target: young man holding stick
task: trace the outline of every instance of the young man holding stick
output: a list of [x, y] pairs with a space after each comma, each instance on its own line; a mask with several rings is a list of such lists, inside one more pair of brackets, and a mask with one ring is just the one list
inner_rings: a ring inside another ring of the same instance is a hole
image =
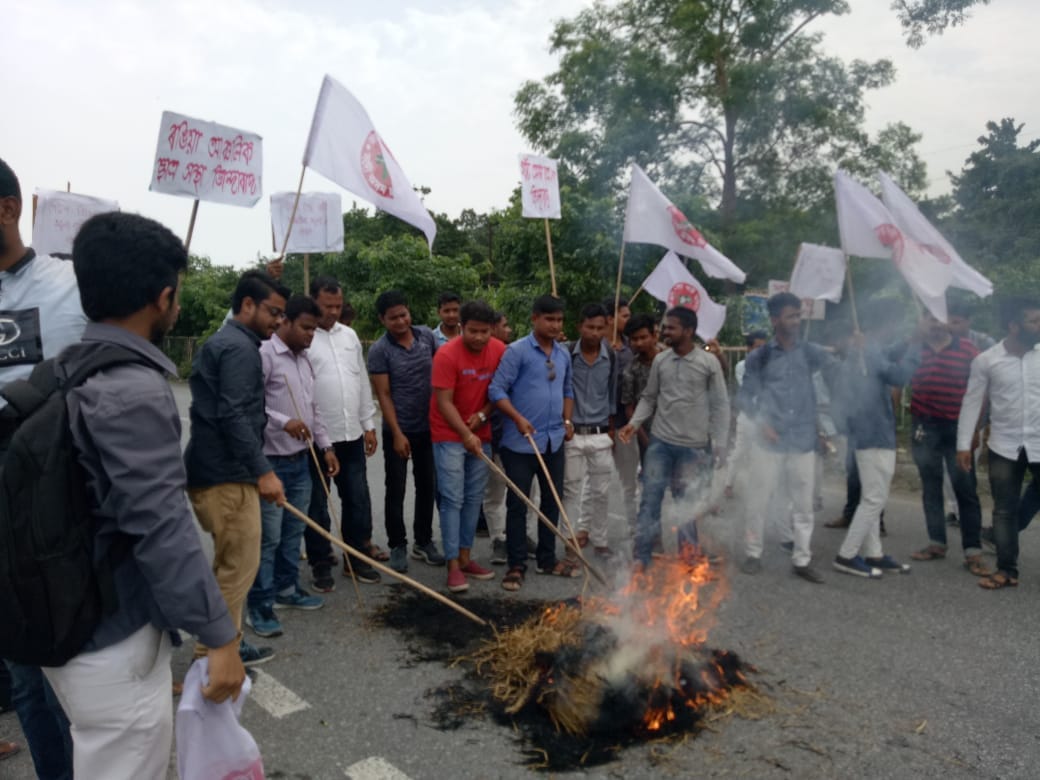
[[[307, 355], [321, 312], [316, 303], [309, 296], [297, 295], [290, 298], [278, 330], [259, 347], [263, 372], [267, 423], [264, 433], [263, 451], [283, 485], [287, 501], [296, 506], [306, 506], [312, 493], [310, 461], [312, 441], [321, 451], [325, 477], [334, 478], [339, 470], [339, 464], [314, 400], [314, 371]], [[323, 598], [308, 593], [299, 586], [299, 551], [305, 525], [285, 509], [265, 501], [261, 506], [262, 518], [261, 556], [256, 579], [248, 594], [246, 622], [259, 637], [279, 636], [283, 629], [273, 610], [289, 608], [313, 610], [323, 607]]]
[[97, 522], [95, 559], [129, 538], [133, 543], [112, 572], [118, 609], [103, 618], [85, 648], [64, 666], [44, 669], [72, 722], [75, 776], [81, 778], [165, 778], [173, 733], [173, 709], [170, 662], [171, 631], [182, 629], [196, 635], [209, 650], [208, 684], [202, 695], [219, 702], [238, 695], [246, 674], [239, 656], [238, 631], [200, 545], [185, 493], [185, 471], [180, 449], [180, 418], [166, 375], [176, 374], [172, 362], [155, 346], [175, 323], [179, 310], [179, 277], [187, 268], [187, 253], [181, 241], [159, 223], [136, 215], [116, 212], [96, 216], [84, 223], [75, 240], [72, 256], [84, 309], [90, 318], [82, 345], [73, 346], [59, 358], [58, 375], [70, 376], [100, 351], [119, 346], [138, 360], [100, 371], [68, 394], [69, 419], [76, 451], [85, 472], [89, 499]]
[[434, 394], [430, 404], [430, 423], [437, 477], [441, 533], [448, 570], [447, 587], [452, 593], [468, 590], [467, 577], [479, 580], [492, 579], [495, 574], [470, 558], [481, 503], [488, 477], [486, 458], [491, 455], [490, 402], [488, 398], [488, 386], [506, 348], [504, 344], [491, 336], [496, 313], [483, 301], [470, 301], [461, 306], [461, 336], [442, 346], [434, 357], [432, 382]]
[[[263, 452], [263, 434], [266, 423], [263, 370], [259, 350], [261, 342], [271, 337], [283, 317], [288, 291], [262, 272], [250, 271], [243, 274], [232, 296], [232, 319], [204, 344], [194, 360], [190, 384], [193, 400], [190, 408], [191, 436], [185, 455], [189, 493], [199, 524], [214, 538], [214, 572], [236, 628], [240, 630], [247, 594], [256, 577], [260, 560], [261, 522], [261, 499], [280, 506], [286, 501], [283, 485]], [[245, 665], [262, 663], [274, 657], [271, 648], [257, 648], [242, 640], [241, 653]], [[196, 647], [196, 656], [206, 655], [207, 648], [201, 641]]]
[[[514, 342], [506, 349], [489, 389], [489, 398], [505, 418], [500, 454], [506, 475], [523, 490], [529, 491], [533, 480], [537, 477], [540, 489], [540, 509], [553, 524], [558, 523], [559, 507], [552, 496], [563, 487], [564, 457], [563, 442], [573, 437], [574, 429], [570, 418], [573, 406], [573, 391], [570, 355], [558, 339], [562, 331], [564, 306], [562, 300], [550, 295], [543, 295], [534, 300], [531, 317], [532, 331], [528, 336]], [[511, 492], [507, 497], [506, 523], [508, 571], [501, 584], [507, 591], [518, 591], [522, 586], [526, 570], [527, 550], [526, 526], [527, 506]], [[580, 576], [579, 566], [571, 559], [556, 561], [554, 533], [543, 525], [539, 525], [536, 557], [538, 573], [560, 576]], [[549, 477], [541, 469], [537, 452], [532, 451], [531, 439], [545, 460]]]

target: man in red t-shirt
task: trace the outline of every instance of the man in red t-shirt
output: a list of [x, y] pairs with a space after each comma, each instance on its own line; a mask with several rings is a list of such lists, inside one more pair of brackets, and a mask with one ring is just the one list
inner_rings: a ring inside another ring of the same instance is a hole
[[490, 403], [488, 399], [488, 387], [506, 347], [503, 342], [491, 336], [496, 319], [494, 311], [483, 301], [470, 301], [461, 306], [461, 337], [453, 339], [439, 349], [434, 356], [432, 375], [433, 394], [430, 405], [430, 424], [436, 470], [442, 542], [448, 567], [447, 586], [452, 593], [468, 590], [467, 577], [484, 580], [493, 579], [494, 573], [469, 558], [488, 475], [488, 467], [481, 454], [491, 457]]

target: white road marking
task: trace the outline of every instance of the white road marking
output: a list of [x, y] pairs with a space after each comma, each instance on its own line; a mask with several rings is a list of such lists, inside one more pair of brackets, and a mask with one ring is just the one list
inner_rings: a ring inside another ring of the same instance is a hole
[[358, 762], [345, 769], [345, 775], [352, 780], [410, 780], [410, 778], [382, 757], [374, 756]]
[[310, 704], [262, 670], [257, 669], [253, 671], [255, 678], [250, 696], [250, 700], [257, 704], [275, 718], [280, 719], [290, 714], [309, 708]]

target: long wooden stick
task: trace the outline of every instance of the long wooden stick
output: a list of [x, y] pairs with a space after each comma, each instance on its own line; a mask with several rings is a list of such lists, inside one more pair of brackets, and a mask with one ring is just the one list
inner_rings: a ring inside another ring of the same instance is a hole
[[629, 304], [630, 308], [636, 298], [644, 291], [645, 287], [641, 284], [639, 288], [635, 292], [629, 299]]
[[[575, 542], [567, 538], [565, 534], [542, 513], [540, 509], [527, 495], [524, 491], [519, 488], [493, 460], [481, 451], [481, 457], [495, 473], [530, 509], [534, 511], [541, 522], [560, 538], [564, 545], [578, 557], [582, 557], [580, 549]], [[607, 581], [598, 570], [586, 562], [588, 569], [602, 584], [607, 585]]]
[[310, 286], [310, 257], [309, 253], [304, 253], [303, 261], [304, 269], [304, 289], [308, 295], [309, 294]]
[[302, 191], [304, 177], [306, 170], [306, 164], [302, 168], [299, 182], [289, 220], [278, 259], [284, 258], [291, 233]]
[[[854, 328], [857, 333], [861, 332], [855, 298], [854, 287], [852, 279], [851, 264], [848, 253], [845, 254], [846, 268], [846, 285], [849, 296], [850, 305]], [[859, 350], [859, 355], [858, 359], [862, 375], [866, 377], [867, 373], [863, 352]]]
[[193, 203], [190, 218], [185, 244], [186, 252], [190, 250], [199, 204], [199, 199], [195, 199]]
[[625, 242], [623, 237], [622, 244], [620, 253], [615, 293], [614, 308], [615, 315], [611, 343], [617, 343], [617, 313], [619, 306], [625, 248]]
[[[525, 434], [545, 476], [551, 492], [557, 504], [561, 516], [568, 531], [576, 541], [577, 536], [565, 509], [547, 466], [538, 448], [534, 438], [531, 434]], [[579, 547], [577, 554], [578, 559], [582, 562], [585, 567], [589, 568], [590, 564], [581, 552]]]
[[[325, 479], [321, 462], [317, 455], [313, 437], [308, 435], [307, 439], [310, 452], [316, 468], [316, 473], [323, 486], [327, 501], [327, 508], [334, 522], [342, 529], [342, 524], [333, 502], [329, 486]], [[364, 606], [359, 585], [349, 556], [345, 556], [345, 561], [356, 593], [359, 609], [364, 610]], [[283, 378], [296, 414], [296, 418], [303, 422], [303, 418], [300, 407], [297, 403], [294, 392], [287, 376], [283, 374]]]
[[557, 295], [557, 289], [554, 264], [554, 260], [551, 236], [549, 220], [545, 217], [544, 222], [547, 248], [551, 280], [552, 294], [555, 298]]
[[336, 538], [311, 518], [286, 501], [283, 507], [310, 527], [335, 545], [381, 572], [393, 577], [444, 604], [476, 623], [483, 626], [489, 625], [487, 621], [437, 592], [405, 575], [401, 574], [364, 554]]

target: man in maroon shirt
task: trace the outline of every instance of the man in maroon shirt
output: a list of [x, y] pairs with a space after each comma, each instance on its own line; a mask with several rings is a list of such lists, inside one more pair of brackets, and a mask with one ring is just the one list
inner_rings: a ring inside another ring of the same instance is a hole
[[966, 568], [978, 576], [988, 573], [982, 561], [980, 541], [981, 513], [976, 487], [976, 471], [964, 471], [956, 467], [956, 435], [961, 403], [966, 390], [972, 361], [979, 351], [968, 339], [952, 335], [946, 325], [926, 313], [921, 327], [924, 335], [921, 364], [911, 379], [912, 453], [922, 482], [922, 501], [929, 541], [927, 546], [910, 556], [919, 561], [945, 558], [947, 545], [943, 492], [943, 463], [951, 475], [958, 506]]

